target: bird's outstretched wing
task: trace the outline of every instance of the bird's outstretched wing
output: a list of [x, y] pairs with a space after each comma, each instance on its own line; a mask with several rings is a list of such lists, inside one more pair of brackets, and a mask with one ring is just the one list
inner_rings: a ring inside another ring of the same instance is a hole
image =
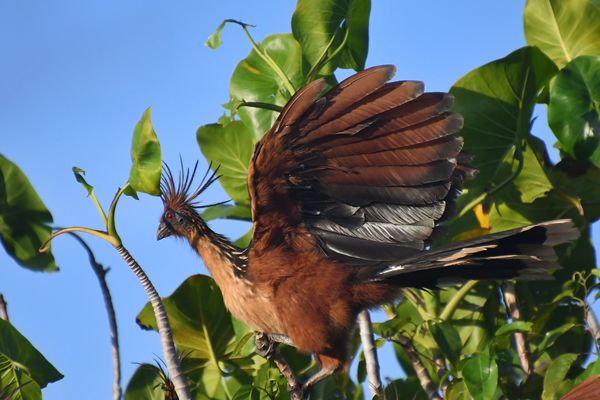
[[379, 66], [362, 71], [345, 80], [324, 95], [325, 82], [321, 80], [312, 82], [297, 92], [282, 111], [275, 124], [256, 145], [248, 179], [254, 223], [253, 245], [265, 248], [294, 240], [295, 233], [306, 226], [326, 256], [346, 264], [366, 266], [384, 264], [407, 257], [423, 249], [426, 241], [433, 233], [436, 221], [440, 220], [448, 210], [464, 176], [472, 171], [461, 161], [462, 138], [453, 135], [462, 127], [461, 115], [450, 112], [452, 96], [445, 93], [423, 93], [423, 83], [414, 81], [389, 82], [395, 71], [394, 66]]

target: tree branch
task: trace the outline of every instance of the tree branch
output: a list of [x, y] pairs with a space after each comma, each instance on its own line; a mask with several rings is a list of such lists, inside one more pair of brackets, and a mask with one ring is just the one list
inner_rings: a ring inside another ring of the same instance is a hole
[[[522, 316], [516, 295], [514, 284], [506, 282], [501, 285], [501, 288], [508, 313], [513, 321], [521, 320]], [[526, 339], [525, 333], [518, 331], [513, 334], [515, 342], [517, 353], [522, 370], [528, 375], [532, 372], [531, 365], [529, 358], [529, 351]]]
[[0, 318], [6, 321], [10, 321], [9, 320], [7, 309], [7, 304], [2, 294], [0, 292]]
[[371, 397], [375, 397], [376, 395], [383, 396], [383, 386], [380, 377], [380, 371], [376, 347], [374, 343], [374, 339], [369, 311], [363, 310], [358, 316], [360, 336], [363, 347], [363, 351], [365, 359], [370, 392], [371, 392]]
[[291, 400], [304, 400], [303, 386], [296, 377], [288, 363], [279, 352], [278, 352], [274, 342], [269, 339], [267, 335], [261, 332], [255, 332], [255, 340], [257, 348], [261, 350], [260, 353], [269, 353], [264, 356], [269, 360], [273, 361], [281, 373], [288, 382], [287, 387]]
[[401, 335], [394, 336], [394, 341], [401, 345], [406, 352], [409, 358], [421, 385], [429, 398], [435, 400], [442, 400], [438, 392], [437, 385], [433, 382], [426, 369], [423, 365], [410, 339]]
[[592, 308], [588, 305], [586, 308], [586, 313], [585, 318], [587, 327], [590, 333], [593, 338], [596, 348], [598, 349], [598, 340], [600, 337], [600, 327], [596, 316]]
[[170, 324], [161, 299], [149, 278], [137, 262], [130, 254], [126, 248], [119, 244], [116, 248], [118, 252], [130, 268], [138, 278], [148, 297], [152, 306], [155, 316], [157, 324], [164, 356], [164, 361], [167, 366], [170, 378], [174, 385], [179, 400], [191, 400], [191, 396], [188, 384], [181, 368], [181, 364], [172, 337]]
[[96, 275], [100, 285], [108, 316], [111, 339], [114, 376], [113, 385], [113, 400], [120, 400], [122, 395], [121, 380], [121, 368], [119, 344], [118, 333], [115, 310], [113, 304], [111, 294], [106, 281], [106, 274], [109, 270], [104, 268], [102, 264], [98, 263], [92, 250], [86, 242], [77, 234], [73, 232], [69, 232], [81, 245], [87, 252], [90, 264]]

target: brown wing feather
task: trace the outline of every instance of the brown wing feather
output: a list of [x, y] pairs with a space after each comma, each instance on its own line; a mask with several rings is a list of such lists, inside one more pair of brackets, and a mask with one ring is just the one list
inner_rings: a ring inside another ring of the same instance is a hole
[[462, 139], [452, 135], [462, 126], [462, 117], [450, 112], [452, 97], [444, 93], [423, 93], [423, 83], [411, 81], [386, 83], [394, 73], [394, 67], [380, 66], [360, 72], [342, 82], [323, 97], [318, 97], [324, 86], [322, 81], [313, 82], [298, 92], [284, 109], [277, 122], [256, 146], [249, 175], [249, 185], [255, 230], [252, 244], [255, 250], [265, 249], [274, 244], [292, 245], [298, 227], [306, 227], [327, 256], [344, 263], [355, 265], [379, 265], [410, 256], [423, 249], [425, 241], [430, 237], [465, 175], [472, 171], [461, 164]]

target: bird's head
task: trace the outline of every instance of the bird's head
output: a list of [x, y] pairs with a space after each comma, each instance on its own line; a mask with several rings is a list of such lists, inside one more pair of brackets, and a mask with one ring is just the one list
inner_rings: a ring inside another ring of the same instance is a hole
[[188, 237], [196, 228], [206, 226], [198, 213], [198, 209], [212, 206], [220, 203], [205, 205], [200, 205], [198, 198], [207, 188], [219, 178], [217, 175], [218, 167], [212, 173], [210, 164], [197, 189], [192, 191], [192, 186], [198, 163], [196, 163], [192, 172], [190, 170], [184, 171], [183, 165], [179, 174], [178, 182], [176, 182], [170, 169], [167, 164], [164, 164], [163, 173], [161, 180], [161, 198], [163, 202], [164, 208], [157, 233], [157, 241], [169, 236]]

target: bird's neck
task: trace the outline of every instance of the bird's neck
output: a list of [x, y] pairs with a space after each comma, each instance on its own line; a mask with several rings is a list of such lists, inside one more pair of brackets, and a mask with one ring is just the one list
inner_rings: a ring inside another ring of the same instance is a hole
[[247, 251], [238, 247], [232, 243], [225, 237], [211, 230], [204, 221], [198, 221], [194, 230], [188, 235], [188, 239], [191, 245], [203, 260], [207, 268], [219, 285], [219, 280], [243, 276], [246, 270], [247, 264]]

